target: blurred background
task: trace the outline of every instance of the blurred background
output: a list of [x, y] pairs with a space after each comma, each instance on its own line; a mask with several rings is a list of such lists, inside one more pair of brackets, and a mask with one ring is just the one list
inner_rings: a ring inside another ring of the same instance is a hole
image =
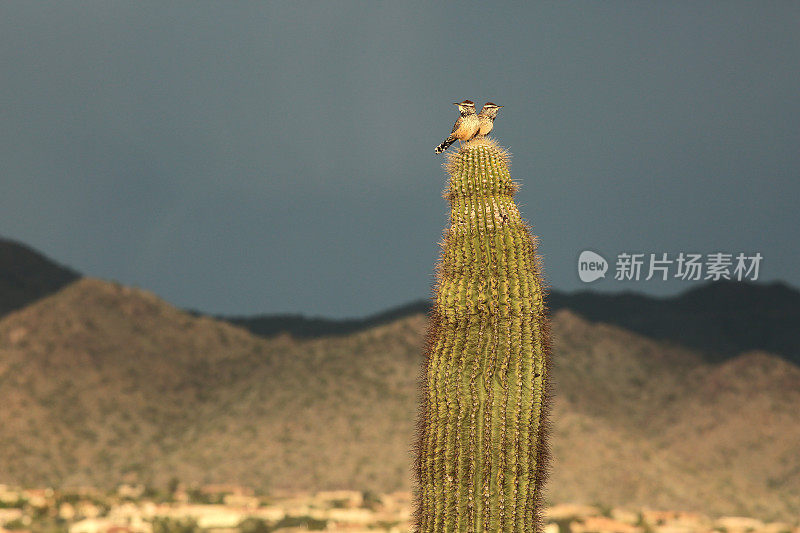
[[[121, 490], [130, 501], [206, 503], [237, 494], [256, 510], [301, 491], [350, 490], [318, 498], [319, 508], [372, 512], [386, 530], [406, 528], [416, 386], [435, 262], [449, 210], [441, 195], [447, 177], [433, 148], [447, 136], [457, 115], [453, 101], [503, 104], [492, 135], [512, 152], [512, 177], [522, 185], [515, 199], [539, 240], [554, 321], [557, 394], [548, 505], [584, 505], [551, 516], [567, 525], [577, 514], [606, 517], [633, 528], [796, 527], [800, 506], [800, 305], [796, 200], [800, 195], [800, 3], [575, 2], [515, 4], [172, 2], [5, 2], [0, 6], [0, 399], [0, 527], [37, 531], [74, 529], [81, 521], [149, 530], [186, 515], [114, 516]], [[676, 257], [681, 253], [762, 255], [759, 271], [747, 279], [643, 279], [614, 280], [616, 258], [622, 253]], [[229, 518], [228, 528], [311, 528], [347, 523], [312, 507], [297, 511]], [[609, 262], [607, 277], [586, 284], [578, 276], [578, 257], [587, 249]], [[708, 518], [644, 515], [642, 509], [676, 510]], [[751, 523], [713, 523], [734, 514], [751, 517]]]

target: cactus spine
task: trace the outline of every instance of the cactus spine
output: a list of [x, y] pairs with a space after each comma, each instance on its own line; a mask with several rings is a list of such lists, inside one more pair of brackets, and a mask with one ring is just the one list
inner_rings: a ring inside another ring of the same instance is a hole
[[541, 269], [535, 241], [512, 199], [516, 186], [509, 175], [508, 154], [491, 139], [485, 138], [466, 143], [448, 159], [449, 184], [445, 194], [451, 205], [450, 224], [444, 233], [420, 385], [421, 394], [415, 448], [414, 526], [417, 533], [462, 532], [532, 532], [541, 530], [540, 505], [547, 466], [547, 425], [550, 346]]

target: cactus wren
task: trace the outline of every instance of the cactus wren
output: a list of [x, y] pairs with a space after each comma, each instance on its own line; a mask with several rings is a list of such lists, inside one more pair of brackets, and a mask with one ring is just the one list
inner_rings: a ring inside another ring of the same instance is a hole
[[466, 141], [471, 139], [477, 134], [479, 127], [479, 120], [475, 110], [475, 103], [469, 100], [458, 103], [453, 103], [459, 107], [460, 116], [455, 123], [452, 131], [446, 140], [435, 148], [435, 153], [441, 153], [457, 140]]
[[493, 123], [501, 107], [503, 107], [487, 101], [478, 115], [479, 121], [479, 130], [477, 134], [479, 136], [484, 136], [493, 130]]

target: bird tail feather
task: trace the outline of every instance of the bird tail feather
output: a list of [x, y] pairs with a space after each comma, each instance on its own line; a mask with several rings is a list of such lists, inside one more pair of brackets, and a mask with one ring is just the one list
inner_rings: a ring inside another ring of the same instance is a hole
[[443, 142], [435, 148], [435, 153], [439, 154], [443, 152], [448, 149], [447, 148], [457, 140], [456, 138], [451, 136], [452, 137], [449, 137]]

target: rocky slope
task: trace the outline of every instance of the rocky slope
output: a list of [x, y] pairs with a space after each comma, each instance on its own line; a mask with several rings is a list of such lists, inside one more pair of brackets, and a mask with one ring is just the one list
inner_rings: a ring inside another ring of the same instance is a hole
[[[344, 488], [381, 491], [407, 490], [410, 486], [410, 453], [425, 316], [418, 314], [345, 336], [300, 341], [286, 335], [265, 339], [223, 322], [184, 313], [147, 292], [97, 280], [85, 278], [0, 320], [0, 481], [31, 486], [114, 485], [124, 479], [164, 487], [174, 476], [189, 485], [230, 481], [267, 490], [311, 490]], [[708, 364], [698, 353], [561, 311], [554, 316], [556, 401], [554, 410], [553, 471], [548, 490], [550, 502], [573, 501], [618, 506], [649, 506], [785, 519], [800, 506], [800, 418], [800, 369], [779, 357], [762, 352], [745, 353], [719, 364]]]

